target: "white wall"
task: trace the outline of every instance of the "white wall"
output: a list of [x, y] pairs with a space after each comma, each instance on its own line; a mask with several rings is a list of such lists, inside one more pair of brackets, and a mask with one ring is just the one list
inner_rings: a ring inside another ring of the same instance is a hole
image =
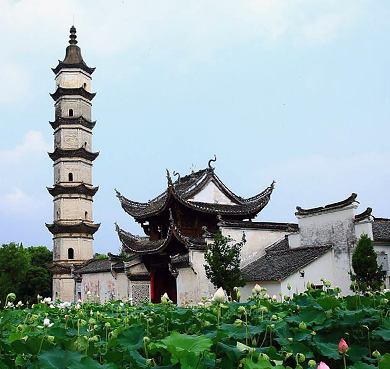
[[267, 247], [276, 241], [282, 239], [288, 233], [281, 230], [273, 230], [251, 229], [245, 229], [222, 227], [221, 232], [223, 236], [230, 236], [236, 242], [240, 242], [242, 238], [243, 233], [245, 233], [246, 242], [241, 251], [241, 266], [244, 266], [248, 264], [257, 259], [265, 254], [265, 248]]
[[230, 200], [211, 180], [200, 192], [196, 194], [191, 198], [189, 198], [189, 202], [190, 201], [209, 203], [216, 203], [234, 205], [235, 203]]

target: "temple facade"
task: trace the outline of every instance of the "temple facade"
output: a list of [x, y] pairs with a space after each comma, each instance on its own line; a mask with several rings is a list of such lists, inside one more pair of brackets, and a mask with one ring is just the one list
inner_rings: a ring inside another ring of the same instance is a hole
[[93, 222], [93, 197], [98, 189], [92, 185], [92, 172], [93, 162], [99, 154], [92, 151], [92, 131], [96, 122], [91, 120], [91, 102], [95, 95], [91, 90], [91, 76], [95, 69], [87, 66], [82, 57], [80, 48], [77, 44], [76, 28], [72, 26], [70, 30], [70, 38], [65, 57], [63, 61], [59, 61], [57, 67], [52, 69], [55, 75], [56, 91], [50, 96], [54, 99], [55, 115], [55, 120], [50, 123], [54, 131], [54, 151], [48, 154], [53, 161], [54, 177], [54, 186], [47, 189], [53, 197], [54, 209], [53, 223], [45, 225], [53, 235], [53, 264], [49, 267], [53, 276], [53, 298], [62, 300], [73, 301], [75, 292], [75, 285], [71, 269], [92, 258], [93, 254], [93, 235], [98, 229], [100, 225]]
[[[146, 203], [141, 203], [130, 200], [117, 191], [122, 208], [142, 226], [145, 236], [134, 235], [122, 229], [117, 225], [116, 229], [123, 248], [132, 260], [127, 272], [130, 280], [137, 283], [131, 283], [130, 289], [135, 297], [141, 285], [145, 294], [144, 298], [149, 299], [153, 302], [160, 302], [161, 295], [166, 292], [174, 303], [184, 304], [190, 301], [199, 301], [201, 297], [210, 295], [215, 289], [206, 277], [204, 266], [204, 253], [207, 243], [213, 241], [215, 232], [221, 228], [219, 224], [222, 218], [232, 221], [241, 222], [245, 220], [249, 223], [268, 203], [274, 187], [273, 183], [262, 192], [250, 198], [243, 198], [235, 194], [225, 186], [215, 173], [210, 160], [208, 168], [180, 177], [173, 181], [169, 173], [167, 173], [167, 188], [160, 195]], [[280, 228], [271, 230], [267, 242], [277, 239], [288, 231], [288, 225], [283, 224]], [[244, 246], [242, 261], [252, 257], [255, 250], [250, 251]], [[260, 237], [256, 246], [260, 247], [262, 242]], [[248, 246], [253, 246], [251, 241]]]

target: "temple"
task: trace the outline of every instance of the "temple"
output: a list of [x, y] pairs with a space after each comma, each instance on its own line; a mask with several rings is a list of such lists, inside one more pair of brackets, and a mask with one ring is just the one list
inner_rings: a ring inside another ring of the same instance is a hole
[[54, 131], [54, 151], [48, 155], [53, 160], [54, 176], [54, 186], [47, 188], [49, 192], [53, 197], [54, 209], [54, 218], [53, 223], [45, 225], [53, 235], [53, 264], [49, 267], [53, 277], [53, 298], [63, 300], [73, 301], [75, 293], [75, 283], [71, 270], [93, 257], [93, 236], [100, 226], [93, 222], [92, 212], [93, 198], [99, 188], [92, 185], [92, 166], [99, 153], [92, 151], [92, 131], [96, 122], [91, 120], [91, 102], [95, 95], [91, 90], [91, 76], [95, 69], [87, 66], [82, 57], [80, 48], [77, 44], [76, 28], [72, 26], [70, 30], [70, 37], [64, 60], [59, 62], [57, 67], [52, 69], [55, 75], [56, 91], [50, 96], [54, 99], [55, 113], [55, 120], [49, 123]]
[[[210, 160], [207, 168], [182, 177], [176, 173], [177, 178], [174, 182], [167, 171], [167, 188], [160, 195], [145, 203], [136, 202], [128, 199], [117, 191], [117, 196], [123, 209], [141, 225], [146, 236], [141, 237], [127, 232], [116, 225], [116, 229], [124, 250], [130, 255], [137, 257], [138, 262], [137, 269], [142, 271], [142, 276], [150, 291], [150, 298], [152, 302], [159, 302], [162, 294], [167, 293], [172, 301], [182, 303], [186, 300], [199, 298], [212, 292], [213, 288], [204, 276], [203, 255], [208, 239], [212, 240], [216, 231], [220, 229], [219, 223], [222, 217], [229, 221], [242, 223], [245, 219], [248, 223], [268, 204], [274, 187], [274, 183], [258, 194], [249, 198], [245, 198], [238, 196], [225, 186], [215, 173]], [[129, 274], [136, 278], [136, 271], [129, 270]], [[139, 275], [138, 280], [143, 279]]]

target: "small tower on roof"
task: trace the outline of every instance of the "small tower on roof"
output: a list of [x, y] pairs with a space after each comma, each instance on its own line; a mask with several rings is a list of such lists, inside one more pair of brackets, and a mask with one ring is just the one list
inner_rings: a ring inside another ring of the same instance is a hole
[[56, 68], [52, 69], [55, 74], [56, 90], [51, 96], [55, 103], [55, 120], [50, 123], [54, 131], [54, 151], [48, 154], [53, 161], [54, 173], [54, 186], [47, 189], [53, 197], [54, 209], [54, 218], [53, 223], [45, 225], [53, 235], [53, 263], [51, 270], [53, 277], [53, 298], [65, 301], [73, 301], [75, 294], [75, 285], [71, 273], [72, 265], [76, 266], [93, 257], [93, 235], [98, 229], [100, 225], [93, 222], [93, 197], [99, 188], [92, 185], [92, 172], [93, 162], [99, 154], [92, 151], [92, 131], [96, 122], [91, 119], [91, 102], [96, 93], [91, 93], [91, 76], [95, 69], [88, 66], [84, 61], [81, 54], [81, 50], [77, 44], [76, 28], [72, 26], [70, 30], [70, 37], [64, 60], [59, 62]]

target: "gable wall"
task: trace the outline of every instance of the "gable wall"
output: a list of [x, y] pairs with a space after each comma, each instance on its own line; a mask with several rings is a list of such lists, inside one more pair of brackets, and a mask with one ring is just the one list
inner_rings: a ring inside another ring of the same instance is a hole
[[211, 180], [200, 192], [196, 194], [191, 198], [188, 200], [191, 201], [209, 203], [218, 203], [223, 204], [234, 205], [235, 203], [230, 200]]

